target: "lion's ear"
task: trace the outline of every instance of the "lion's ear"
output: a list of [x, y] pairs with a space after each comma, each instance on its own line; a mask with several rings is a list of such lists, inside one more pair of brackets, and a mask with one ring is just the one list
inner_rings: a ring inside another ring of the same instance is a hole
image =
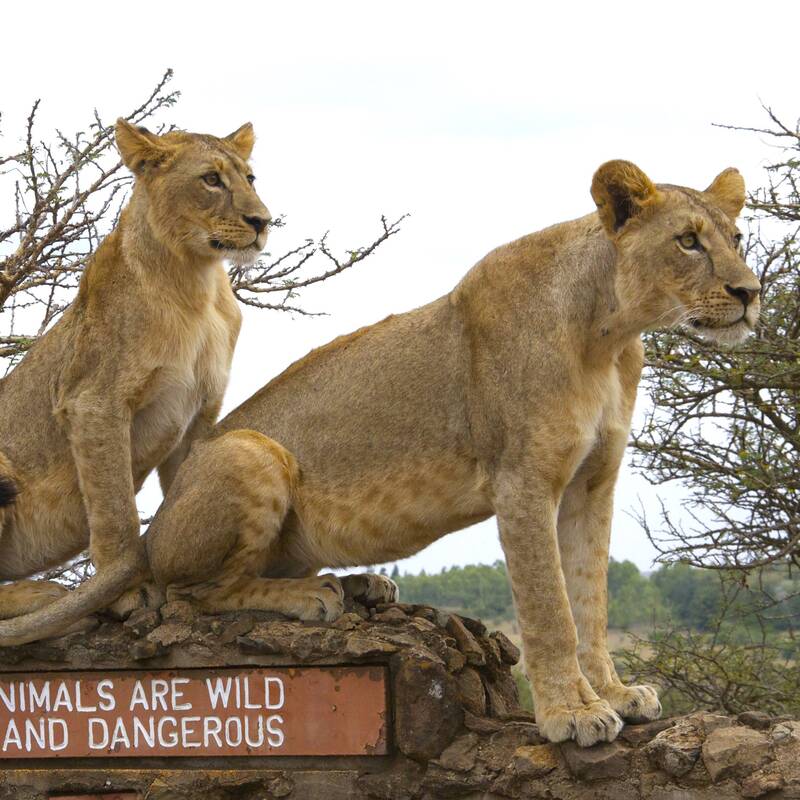
[[732, 220], [736, 220], [744, 205], [746, 197], [744, 179], [737, 169], [731, 167], [722, 171], [712, 182], [710, 186], [705, 189], [704, 194], [709, 195], [714, 203]]
[[117, 147], [124, 163], [135, 175], [139, 175], [147, 164], [157, 164], [164, 160], [171, 150], [165, 145], [159, 136], [142, 127], [133, 125], [121, 118], [116, 121], [115, 132]]
[[644, 172], [633, 163], [622, 160], [614, 160], [602, 164], [594, 174], [591, 186], [591, 194], [597, 206], [599, 216], [608, 235], [614, 237], [629, 219], [638, 215], [646, 207], [660, 201], [661, 196], [656, 187]]
[[251, 123], [247, 122], [231, 134], [225, 137], [225, 141], [231, 144], [236, 151], [245, 161], [249, 159], [253, 149], [255, 141], [255, 137], [253, 127]]

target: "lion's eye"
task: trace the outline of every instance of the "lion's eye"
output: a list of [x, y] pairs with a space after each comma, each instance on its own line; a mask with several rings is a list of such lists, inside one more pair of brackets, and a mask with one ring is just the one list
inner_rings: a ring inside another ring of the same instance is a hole
[[256, 179], [256, 178], [253, 174], [248, 174], [247, 176], [247, 180], [249, 184], [253, 185]]
[[679, 244], [685, 249], [692, 250], [699, 250], [701, 247], [699, 240], [696, 234], [692, 232], [687, 232], [678, 237]]
[[221, 185], [221, 178], [217, 172], [211, 172], [202, 176], [203, 181], [209, 186], [216, 187]]

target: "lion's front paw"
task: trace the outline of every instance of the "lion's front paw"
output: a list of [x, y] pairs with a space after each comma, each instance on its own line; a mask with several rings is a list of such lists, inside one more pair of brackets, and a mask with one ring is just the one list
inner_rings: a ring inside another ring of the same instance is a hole
[[662, 708], [656, 691], [653, 687], [646, 685], [636, 685], [627, 687], [621, 684], [613, 684], [599, 689], [598, 693], [624, 720], [634, 723], [642, 723], [657, 719], [661, 714]]
[[399, 590], [397, 584], [387, 576], [378, 574], [366, 573], [361, 573], [346, 576], [341, 579], [346, 596], [368, 607], [382, 604], [398, 602]]
[[579, 707], [554, 707], [536, 710], [536, 718], [540, 733], [554, 743], [573, 739], [582, 747], [588, 747], [600, 742], [610, 742], [616, 738], [623, 726], [623, 721], [609, 704], [604, 700], [598, 700]]
[[333, 622], [341, 616], [344, 610], [344, 590], [338, 578], [331, 574], [326, 574], [308, 580], [316, 585], [310, 588], [306, 582], [297, 612], [298, 619], [308, 621], [318, 621]]

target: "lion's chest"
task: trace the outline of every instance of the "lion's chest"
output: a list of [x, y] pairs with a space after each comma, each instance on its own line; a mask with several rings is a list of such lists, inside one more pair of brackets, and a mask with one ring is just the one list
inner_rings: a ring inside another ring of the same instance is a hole
[[200, 411], [206, 404], [222, 397], [227, 383], [232, 356], [231, 340], [235, 338], [234, 321], [213, 306], [191, 326], [184, 326], [174, 332], [173, 340], [163, 342], [157, 365], [150, 374], [149, 383], [142, 402], [134, 417], [132, 432], [132, 454], [134, 478], [138, 481], [167, 458], [180, 442]]
[[572, 406], [580, 443], [585, 456], [598, 441], [606, 438], [609, 434], [620, 431], [628, 427], [627, 410], [628, 404], [620, 369], [614, 363], [606, 369], [594, 371], [584, 375]]

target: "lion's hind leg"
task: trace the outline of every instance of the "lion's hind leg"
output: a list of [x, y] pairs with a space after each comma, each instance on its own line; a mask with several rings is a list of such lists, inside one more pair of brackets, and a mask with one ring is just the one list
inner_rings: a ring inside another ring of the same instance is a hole
[[65, 586], [51, 581], [24, 579], [0, 586], [0, 619], [8, 619], [35, 611], [64, 597], [69, 591]]
[[335, 620], [343, 611], [343, 590], [336, 576], [329, 575], [301, 578], [262, 578], [278, 552], [278, 538], [289, 507], [298, 469], [292, 456], [281, 445], [254, 431], [233, 431], [194, 447], [181, 467], [147, 535], [148, 558], [156, 582], [166, 590], [167, 599], [188, 599], [210, 613], [246, 609], [271, 611], [306, 620]]

